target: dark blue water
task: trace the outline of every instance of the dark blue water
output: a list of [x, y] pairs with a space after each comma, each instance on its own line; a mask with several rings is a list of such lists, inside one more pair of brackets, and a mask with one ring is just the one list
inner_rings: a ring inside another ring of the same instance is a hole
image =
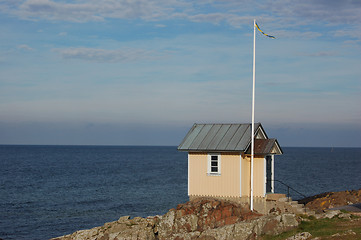
[[[307, 196], [315, 195], [323, 192], [361, 189], [361, 148], [289, 148], [283, 148], [284, 154], [280, 156], [276, 156], [275, 165], [275, 178], [285, 183], [290, 185], [301, 193]], [[275, 182], [275, 188], [277, 192], [287, 193], [287, 188], [281, 184]], [[291, 196], [295, 199], [299, 199], [303, 197], [291, 190]]]
[[[113, 221], [124, 215], [139, 216], [145, 217], [151, 215], [163, 214], [180, 203], [187, 201], [187, 153], [177, 152], [176, 147], [142, 147], [110, 146], [0, 146], [0, 239], [47, 239], [76, 231], [102, 225], [106, 222]], [[311, 195], [327, 191], [335, 191], [361, 188], [361, 148], [355, 148], [322, 148], [284, 148], [284, 155], [276, 157], [275, 170], [276, 179], [280, 180], [290, 185], [306, 195]], [[276, 192], [282, 192], [288, 191], [280, 184], [276, 182]]]

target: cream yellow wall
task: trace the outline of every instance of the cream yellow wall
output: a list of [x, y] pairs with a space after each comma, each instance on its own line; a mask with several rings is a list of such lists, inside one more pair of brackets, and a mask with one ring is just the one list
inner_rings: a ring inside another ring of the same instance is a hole
[[221, 154], [221, 176], [207, 175], [207, 163], [208, 165], [207, 153], [189, 153], [188, 158], [188, 195], [209, 196], [240, 197], [240, 154], [227, 154], [225, 153]]
[[265, 183], [266, 185], [265, 178], [265, 162], [264, 157], [256, 157], [254, 163], [254, 196], [264, 197], [265, 195]]
[[[254, 196], [263, 197], [265, 196], [265, 161], [263, 156], [261, 157], [255, 157], [254, 160]], [[250, 196], [250, 157], [248, 156], [242, 159], [241, 167], [242, 171], [242, 196]]]
[[242, 184], [241, 188], [242, 192], [242, 196], [250, 196], [250, 158], [246, 158], [242, 157], [241, 166], [241, 180]]

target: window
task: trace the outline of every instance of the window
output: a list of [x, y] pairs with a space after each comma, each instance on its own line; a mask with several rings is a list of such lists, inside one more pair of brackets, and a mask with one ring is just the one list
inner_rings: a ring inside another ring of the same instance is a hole
[[220, 175], [221, 173], [221, 156], [218, 154], [209, 154], [208, 157], [208, 175]]

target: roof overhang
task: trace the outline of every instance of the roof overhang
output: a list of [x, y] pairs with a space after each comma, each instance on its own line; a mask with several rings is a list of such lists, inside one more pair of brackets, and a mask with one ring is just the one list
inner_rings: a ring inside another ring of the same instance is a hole
[[[281, 155], [284, 153], [283, 152], [277, 140], [278, 139], [255, 139], [254, 144], [254, 154], [257, 155]], [[251, 149], [250, 145], [245, 153], [250, 154], [251, 150]]]

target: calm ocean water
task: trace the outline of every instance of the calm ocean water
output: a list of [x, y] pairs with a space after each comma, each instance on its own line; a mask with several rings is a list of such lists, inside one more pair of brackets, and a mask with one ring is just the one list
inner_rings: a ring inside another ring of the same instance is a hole
[[[12, 239], [47, 239], [76, 231], [102, 225], [106, 222], [117, 220], [121, 216], [125, 215], [146, 217], [152, 215], [163, 214], [180, 203], [187, 201], [187, 153], [177, 152], [176, 147], [89, 146], [0, 146], [0, 238], [5, 240]], [[361, 148], [283, 148], [284, 155], [276, 157], [275, 166], [275, 178], [290, 185], [305, 195], [312, 195], [328, 191], [335, 191], [357, 189], [361, 188]], [[276, 182], [276, 192], [287, 192], [286, 188]]]

